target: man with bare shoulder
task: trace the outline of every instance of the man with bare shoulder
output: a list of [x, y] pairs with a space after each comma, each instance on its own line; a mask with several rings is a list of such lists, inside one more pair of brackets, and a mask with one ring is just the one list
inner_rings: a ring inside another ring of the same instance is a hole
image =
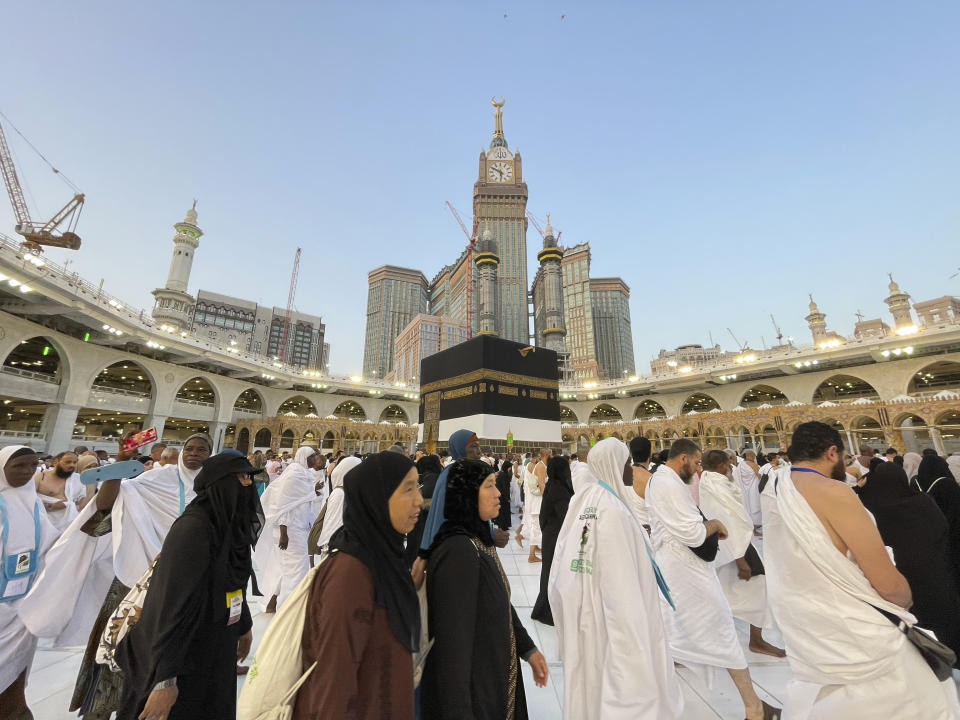
[[807, 718], [882, 717], [887, 719], [938, 720], [958, 717], [956, 688], [952, 682], [940, 683], [921, 655], [892, 621], [916, 622], [908, 610], [912, 603], [911, 588], [889, 557], [871, 516], [845, 482], [843, 442], [837, 430], [821, 422], [807, 422], [796, 427], [788, 453], [792, 466], [776, 475], [773, 501], [764, 506], [765, 552], [770, 601], [787, 647], [787, 657], [793, 673], [784, 710], [786, 716]]

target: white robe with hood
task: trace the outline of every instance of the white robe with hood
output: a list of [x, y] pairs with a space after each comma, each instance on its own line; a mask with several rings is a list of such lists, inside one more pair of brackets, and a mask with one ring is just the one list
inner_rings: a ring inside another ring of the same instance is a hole
[[720, 541], [714, 566], [724, 594], [735, 617], [758, 627], [764, 627], [767, 623], [767, 603], [766, 580], [764, 575], [753, 576], [747, 582], [739, 578], [736, 559], [743, 557], [751, 543], [754, 532], [753, 524], [743, 504], [739, 486], [724, 474], [708, 471], [701, 473], [700, 490], [700, 508], [706, 518], [719, 520], [727, 528], [728, 538]]
[[[309, 571], [308, 535], [315, 518], [316, 507], [315, 479], [308, 467], [308, 458], [316, 452], [312, 447], [305, 446], [298, 449], [293, 460], [280, 476], [270, 484], [261, 499], [265, 517], [264, 527], [255, 551], [255, 559], [258, 571], [258, 580], [264, 579], [260, 589], [266, 602], [276, 594], [278, 608]], [[281, 524], [287, 527], [288, 546], [286, 550], [281, 550], [278, 545]]]
[[673, 597], [676, 608], [674, 613], [663, 603], [667, 635], [674, 658], [686, 665], [743, 670], [747, 665], [735, 626], [732, 613], [712, 564], [695, 555], [690, 548], [702, 545], [707, 536], [703, 519], [691, 496], [687, 486], [673, 469], [665, 464], [659, 467], [648, 482], [646, 492], [651, 522], [651, 533], [655, 556]]
[[91, 500], [63, 533], [49, 552], [44, 569], [27, 598], [31, 601], [24, 620], [33, 633], [41, 637], [55, 638], [54, 647], [84, 646], [114, 577], [129, 588], [137, 582], [160, 551], [170, 527], [196, 495], [193, 486], [194, 479], [200, 471], [186, 468], [181, 452], [176, 463], [156, 467], [134, 478], [123, 480], [111, 512], [112, 531], [100, 537], [93, 537], [82, 531], [82, 527], [97, 511], [95, 498]]
[[625, 503], [625, 495], [633, 490], [622, 485], [622, 470], [629, 453], [624, 443], [612, 437], [595, 444], [588, 456], [589, 474], [577, 467], [578, 486], [571, 501], [558, 538], [549, 579], [548, 594], [556, 626], [564, 683], [563, 717], [569, 720], [676, 720], [682, 716], [683, 696], [670, 655], [661, 615], [660, 592], [644, 532]]
[[951, 678], [940, 684], [918, 652], [898, 628], [873, 608], [880, 608], [912, 624], [916, 619], [904, 609], [887, 601], [878, 594], [855, 561], [837, 550], [825, 528], [793, 483], [789, 468], [777, 473], [777, 487], [763, 493], [768, 584], [772, 611], [782, 632], [793, 677], [788, 686], [783, 716], [792, 720], [832, 720], [836, 718], [882, 718], [886, 720], [945, 720], [960, 717], [956, 687]]
[[[7, 542], [0, 550], [0, 561], [5, 561], [6, 556], [35, 549], [38, 568], [42, 569], [47, 554], [58, 534], [44, 512], [40, 509], [40, 541], [37, 547], [34, 517], [34, 509], [38, 501], [35, 485], [32, 479], [18, 489], [8, 485], [2, 469], [14, 453], [26, 446], [14, 445], [0, 449], [0, 491], [6, 508]], [[6, 690], [32, 662], [36, 648], [37, 640], [24, 623], [21, 614], [29, 605], [30, 601], [28, 596], [5, 602], [0, 598], [0, 692]], [[34, 574], [32, 582], [36, 585], [38, 575]]]

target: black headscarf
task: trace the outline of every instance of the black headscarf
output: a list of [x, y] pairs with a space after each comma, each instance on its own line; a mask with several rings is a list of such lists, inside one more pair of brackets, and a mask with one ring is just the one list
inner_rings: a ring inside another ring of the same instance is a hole
[[917, 471], [916, 482], [920, 489], [925, 492], [929, 490], [931, 485], [939, 478], [944, 478], [951, 481], [956, 480], [951, 473], [949, 465], [946, 460], [938, 455], [924, 453], [923, 457]]
[[431, 546], [431, 551], [440, 545], [444, 539], [456, 534], [464, 534], [478, 538], [487, 546], [494, 545], [489, 522], [482, 520], [479, 515], [479, 490], [486, 478], [494, 472], [491, 466], [479, 460], [463, 458], [453, 463], [448, 469], [444, 510], [445, 521], [438, 531]]
[[397, 640], [410, 652], [419, 650], [420, 626], [420, 606], [408, 566], [404, 559], [404, 536], [393, 528], [389, 513], [389, 499], [414, 464], [409, 458], [394, 452], [386, 451], [370, 455], [345, 475], [343, 489], [345, 496], [342, 527], [334, 534], [329, 544], [331, 551], [345, 552], [364, 563], [372, 575], [376, 602], [385, 608], [391, 628]]
[[547, 464], [547, 477], [550, 482], [558, 482], [568, 493], [571, 497], [574, 493], [574, 489], [572, 485], [572, 479], [570, 465], [566, 458], [562, 456], [555, 456], [550, 458]]
[[207, 514], [214, 531], [214, 537], [230, 545], [229, 551], [221, 544], [219, 549], [225, 551], [228, 565], [227, 577], [234, 584], [243, 588], [252, 571], [250, 548], [255, 545], [264, 525], [264, 514], [256, 488], [252, 485], [243, 487], [237, 478], [237, 474], [253, 474], [258, 472], [238, 450], [229, 449], [206, 459], [194, 481], [194, 488], [197, 496], [186, 511], [202, 511]]
[[420, 476], [421, 492], [425, 499], [431, 498], [439, 476], [443, 471], [443, 467], [438, 455], [429, 454], [422, 457], [415, 463]]
[[870, 472], [865, 483], [862, 487], [857, 488], [860, 499], [868, 509], [894, 504], [902, 500], [918, 495], [918, 491], [911, 487], [903, 468], [891, 462], [882, 461], [882, 464]]

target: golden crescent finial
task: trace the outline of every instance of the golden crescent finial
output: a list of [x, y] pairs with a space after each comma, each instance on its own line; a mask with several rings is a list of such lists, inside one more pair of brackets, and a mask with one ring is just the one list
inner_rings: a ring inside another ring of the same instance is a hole
[[498, 103], [496, 100], [494, 95], [491, 99], [491, 103], [494, 107], [501, 108], [502, 108], [505, 103], [505, 97], [502, 96], [500, 101]]

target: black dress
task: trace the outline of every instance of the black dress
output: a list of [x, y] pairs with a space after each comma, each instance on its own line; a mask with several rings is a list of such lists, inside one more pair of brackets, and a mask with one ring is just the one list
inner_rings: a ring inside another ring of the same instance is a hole
[[532, 619], [553, 627], [554, 622], [548, 598], [548, 583], [553, 557], [559, 534], [565, 518], [572, 494], [562, 482], [551, 479], [546, 484], [542, 501], [539, 519], [542, 535], [541, 547], [542, 559], [540, 590], [532, 614]]
[[505, 462], [502, 469], [498, 473], [496, 480], [496, 485], [500, 493], [500, 511], [494, 522], [500, 529], [506, 531], [510, 529], [512, 523], [511, 518], [511, 501], [510, 494], [513, 475], [513, 469], [512, 464]]
[[[503, 720], [508, 717], [524, 720], [528, 717], [519, 661], [528, 657], [536, 648], [510, 603], [507, 585], [493, 548], [485, 548], [480, 541], [466, 534], [454, 534], [443, 541], [432, 551], [427, 577], [430, 635], [435, 642], [427, 657], [421, 685], [421, 720]], [[508, 713], [509, 698], [513, 695], [513, 713]]]
[[[236, 715], [236, 655], [238, 638], [252, 628], [252, 621], [246, 601], [246, 581], [228, 581], [228, 556], [231, 545], [218, 539], [203, 509], [192, 505], [175, 521], [166, 538], [144, 604], [140, 620], [118, 646], [115, 656], [126, 677], [126, 695], [116, 720], [135, 720], [156, 683], [172, 677], [177, 677], [178, 698], [169, 716], [169, 720], [234, 720]], [[227, 592], [242, 592], [241, 615], [232, 624], [228, 624]]]

